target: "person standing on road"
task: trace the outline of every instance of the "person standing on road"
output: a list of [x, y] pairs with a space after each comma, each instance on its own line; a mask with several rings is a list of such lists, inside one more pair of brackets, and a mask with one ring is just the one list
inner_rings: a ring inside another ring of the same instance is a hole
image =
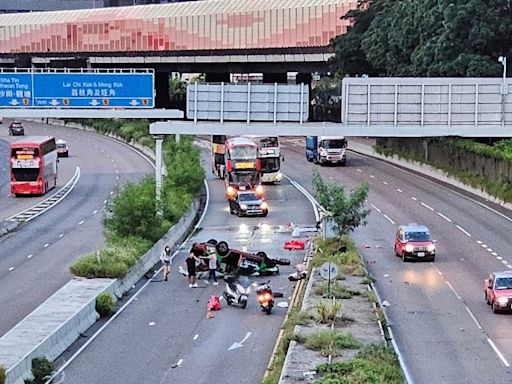
[[171, 257], [171, 250], [170, 246], [166, 245], [160, 256], [160, 260], [162, 261], [163, 269], [163, 280], [166, 281], [168, 280], [168, 274], [170, 273]]
[[207, 282], [209, 283], [211, 278], [212, 279], [214, 280], [213, 285], [218, 285], [217, 278], [216, 280], [217, 260], [217, 256], [215, 250], [211, 248], [207, 250], [208, 254], [208, 256], [202, 258], [205, 258], [209, 260], [209, 273]]
[[200, 261], [199, 260], [195, 255], [192, 249], [191, 250], [188, 256], [185, 261], [186, 261], [188, 277], [189, 284], [189, 288], [196, 288], [199, 286], [196, 282], [196, 261]]

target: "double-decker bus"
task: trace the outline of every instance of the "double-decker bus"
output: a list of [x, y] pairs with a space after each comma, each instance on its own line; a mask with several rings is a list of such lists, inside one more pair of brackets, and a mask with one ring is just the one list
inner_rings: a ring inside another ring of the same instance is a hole
[[45, 137], [28, 137], [10, 144], [10, 148], [11, 156], [10, 160], [11, 178], [11, 193], [16, 196], [23, 195], [40, 195], [45, 193], [56, 186], [57, 182], [57, 152], [55, 138], [47, 136]]
[[225, 173], [224, 177], [228, 198], [233, 198], [237, 190], [254, 190], [259, 194], [263, 194], [263, 189], [261, 185], [260, 174], [260, 162], [258, 158], [258, 147], [252, 140], [244, 137], [237, 137], [226, 140], [225, 145]]
[[222, 179], [224, 178], [225, 162], [225, 147], [226, 135], [212, 135], [212, 140], [211, 138], [212, 144], [211, 152], [212, 166], [212, 173], [218, 177]]
[[282, 175], [280, 171], [280, 167], [281, 157], [279, 140], [278, 136], [247, 136], [250, 138], [258, 145], [258, 158], [260, 161], [261, 171], [261, 181], [264, 183], [274, 183], [282, 181]]

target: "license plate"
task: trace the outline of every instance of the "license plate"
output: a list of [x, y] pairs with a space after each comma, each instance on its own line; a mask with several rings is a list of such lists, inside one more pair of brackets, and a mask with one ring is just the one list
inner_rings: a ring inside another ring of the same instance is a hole
[[425, 256], [425, 252], [418, 252], [417, 255], [419, 257], [424, 257]]

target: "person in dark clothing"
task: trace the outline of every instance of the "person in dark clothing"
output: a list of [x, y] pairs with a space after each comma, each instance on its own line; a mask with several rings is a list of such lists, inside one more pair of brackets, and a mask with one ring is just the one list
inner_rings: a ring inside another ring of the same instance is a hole
[[199, 258], [197, 258], [192, 250], [191, 250], [188, 256], [185, 261], [187, 266], [187, 270], [189, 283], [189, 288], [197, 288], [198, 286], [196, 282], [196, 261], [199, 261]]

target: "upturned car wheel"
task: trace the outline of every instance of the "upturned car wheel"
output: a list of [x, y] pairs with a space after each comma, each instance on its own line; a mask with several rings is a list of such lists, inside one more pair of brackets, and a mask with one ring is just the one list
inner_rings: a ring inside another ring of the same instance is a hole
[[225, 241], [221, 241], [216, 244], [216, 250], [219, 256], [226, 256], [229, 252], [229, 247], [227, 242]]
[[267, 258], [267, 254], [265, 252], [259, 251], [261, 252], [257, 252], [256, 255], [257, 257], [261, 257], [261, 258], [265, 259]]
[[211, 239], [207, 241], [208, 244], [217, 245], [218, 241], [215, 239]]

